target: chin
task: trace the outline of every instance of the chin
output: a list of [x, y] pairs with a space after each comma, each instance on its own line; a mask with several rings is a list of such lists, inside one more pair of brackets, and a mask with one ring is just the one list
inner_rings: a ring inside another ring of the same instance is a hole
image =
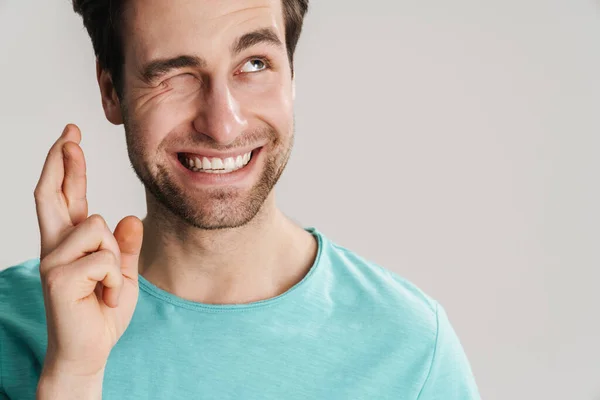
[[253, 221], [269, 198], [287, 163], [292, 146], [283, 151], [274, 153], [260, 150], [239, 175], [228, 180], [220, 180], [219, 176], [190, 171], [174, 156], [170, 161], [157, 165], [152, 173], [147, 168], [136, 168], [137, 163], [132, 163], [136, 172], [146, 188], [148, 195], [152, 197], [152, 209], [148, 212], [157, 212], [163, 215], [162, 219], [168, 224], [173, 220], [175, 226], [179, 225], [175, 220], [196, 228], [207, 230], [226, 229], [241, 227]]
[[250, 223], [257, 215], [260, 211], [266, 200], [265, 196], [253, 196], [249, 193], [239, 193], [240, 191], [236, 189], [235, 193], [222, 193], [222, 196], [212, 196], [204, 197], [204, 200], [192, 199], [189, 207], [182, 207], [176, 212], [189, 224], [197, 228], [206, 230], [229, 229], [240, 227]]

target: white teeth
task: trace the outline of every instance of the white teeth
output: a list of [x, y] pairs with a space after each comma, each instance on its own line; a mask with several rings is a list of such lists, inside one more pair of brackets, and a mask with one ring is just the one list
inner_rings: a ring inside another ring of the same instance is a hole
[[225, 159], [224, 165], [224, 169], [229, 170], [233, 170], [235, 167], [235, 162], [233, 158], [231, 157], [229, 157]]
[[235, 157], [229, 157], [225, 159], [216, 158], [216, 157], [211, 158], [203, 157], [185, 157], [181, 159], [183, 164], [191, 170], [196, 172], [201, 171], [207, 173], [228, 173], [244, 167], [250, 160], [251, 156], [251, 152]]
[[224, 167], [223, 161], [219, 158], [212, 158], [211, 162], [212, 168], [213, 169], [223, 169]]

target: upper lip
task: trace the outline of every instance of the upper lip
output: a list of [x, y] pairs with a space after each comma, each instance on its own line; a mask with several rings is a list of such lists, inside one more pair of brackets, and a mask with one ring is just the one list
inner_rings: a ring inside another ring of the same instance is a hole
[[212, 150], [204, 149], [184, 149], [176, 151], [177, 154], [183, 154], [181, 153], [212, 158], [216, 158], [225, 159], [230, 157], [234, 158], [245, 154], [258, 149], [263, 146], [257, 147], [252, 147], [244, 149], [238, 149], [230, 151], [225, 153]]

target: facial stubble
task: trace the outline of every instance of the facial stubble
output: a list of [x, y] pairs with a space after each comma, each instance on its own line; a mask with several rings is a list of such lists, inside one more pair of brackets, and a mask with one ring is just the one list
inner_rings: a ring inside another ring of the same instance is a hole
[[[247, 135], [251, 144], [257, 140], [268, 141], [261, 151], [264, 159], [259, 178], [256, 184], [249, 189], [243, 190], [235, 187], [207, 188], [198, 190], [182, 187], [172, 177], [172, 165], [166, 158], [166, 153], [162, 150], [166, 143], [162, 142], [154, 155], [147, 154], [143, 141], [144, 132], [128, 118], [124, 118], [124, 122], [128, 152], [132, 168], [151, 196], [173, 217], [178, 218], [186, 224], [204, 230], [212, 230], [236, 228], [247, 224], [255, 218], [265, 203], [265, 201], [279, 180], [289, 160], [294, 142], [294, 127], [292, 123], [289, 134], [279, 135], [271, 126]], [[193, 139], [202, 134], [194, 133]]]

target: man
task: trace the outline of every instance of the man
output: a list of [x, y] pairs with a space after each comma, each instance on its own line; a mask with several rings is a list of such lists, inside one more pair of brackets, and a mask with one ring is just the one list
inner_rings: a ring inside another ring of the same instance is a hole
[[293, 143], [293, 55], [309, 0], [112, 0], [74, 0], [74, 10], [82, 15], [97, 56], [97, 76], [106, 117], [112, 124], [124, 124], [131, 164], [146, 188], [147, 214], [143, 222], [134, 217], [124, 218], [112, 233], [100, 215], [88, 216], [84, 157], [79, 129], [70, 123], [50, 150], [34, 194], [41, 235], [41, 257], [4, 270], [0, 275], [0, 397], [12, 399], [189, 399], [479, 399], [470, 366], [443, 309], [420, 290], [393, 273], [328, 240], [318, 229], [299, 227], [276, 208], [273, 188], [287, 163]]

